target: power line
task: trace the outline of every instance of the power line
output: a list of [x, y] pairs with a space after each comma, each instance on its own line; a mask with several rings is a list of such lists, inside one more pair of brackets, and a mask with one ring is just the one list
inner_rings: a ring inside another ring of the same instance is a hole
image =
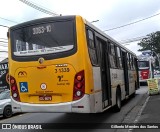
[[1, 43], [0, 41], [0, 46], [5, 46], [9, 44], [7, 43]]
[[[3, 47], [8, 47], [7, 43], [9, 42], [7, 42], [8, 40], [4, 38], [0, 38], [0, 46]], [[5, 40], [6, 40], [6, 41], [5, 42]]]
[[8, 48], [8, 46], [6, 45], [0, 45], [0, 47]]
[[9, 40], [5, 38], [0, 38], [0, 39], [5, 40]]
[[9, 42], [5, 43], [0, 42], [0, 46], [7, 47], [8, 47], [8, 43]]
[[[46, 9], [45, 10], [43, 6], [43, 9], [41, 5], [41, 8], [39, 4], [39, 7], [37, 4], [27, 0], [18, 0], [20, 1], [35, 9], [47, 14], [54, 16], [55, 16], [59, 15], [55, 13]], [[18, 22], [11, 20], [1, 17], [0, 18], [1, 19], [2, 19], [6, 21], [8, 21], [14, 23], [18, 23]], [[5, 27], [10, 28], [8, 26], [4, 25], [0, 25], [1, 27]]]
[[4, 25], [0, 25], [1, 27], [5, 27], [9, 28], [9, 27]]
[[33, 8], [42, 12], [53, 16], [57, 16], [58, 14], [55, 13], [46, 9], [45, 10], [43, 6], [43, 9], [41, 5], [41, 8], [39, 4], [38, 6], [37, 4], [27, 0], [18, 0]]
[[121, 43], [120, 41], [120, 44], [124, 44], [134, 42], [142, 40], [144, 38], [138, 38], [136, 39], [131, 40], [124, 42]]
[[134, 40], [123, 43], [121, 43], [119, 44], [126, 45], [131, 45], [128, 43], [139, 41], [143, 39], [138, 39], [140, 40], [136, 39], [138, 40]]
[[0, 17], [0, 19], [1, 19], [14, 23], [19, 23], [5, 18]]
[[4, 53], [8, 53], [8, 51], [0, 51], [1, 54], [1, 52]]
[[5, 41], [0, 41], [0, 42], [5, 43], [9, 43]]
[[137, 23], [138, 23], [145, 20], [149, 19], [156, 16], [160, 15], [160, 13], [153, 15], [149, 17], [144, 18], [134, 22], [123, 25], [116, 27], [105, 30], [104, 31], [104, 32], [113, 30], [127, 26]]
[[139, 41], [146, 37], [147, 36], [141, 36], [139, 37], [133, 38], [125, 40], [123, 40], [119, 41], [120, 44], [124, 44], [132, 42]]

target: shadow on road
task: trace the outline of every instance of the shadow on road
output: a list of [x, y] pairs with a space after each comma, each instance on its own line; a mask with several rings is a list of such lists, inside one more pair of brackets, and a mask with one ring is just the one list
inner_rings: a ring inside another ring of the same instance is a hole
[[[14, 114], [9, 118], [11, 118], [17, 116], [23, 113], [16, 113]], [[10, 119], [8, 118], [4, 118], [3, 115], [0, 115], [0, 120], [5, 119]]]
[[[51, 122], [44, 127], [48, 128], [63, 129], [107, 129], [111, 127], [114, 123], [121, 123], [123, 117], [118, 119], [119, 118], [115, 118], [113, 121], [113, 117], [114, 115], [115, 117], [119, 114], [120, 114], [119, 112], [117, 113], [111, 108], [102, 113], [92, 113], [88, 114], [84, 113], [68, 113], [62, 114], [62, 115], [48, 121], [49, 122]], [[122, 102], [122, 108], [133, 99], [132, 95], [128, 100]], [[120, 112], [124, 112], [124, 110], [123, 110]], [[111, 119], [112, 117], [112, 120], [109, 119]], [[137, 96], [136, 94], [135, 96]], [[55, 122], [56, 120], [56, 124]]]

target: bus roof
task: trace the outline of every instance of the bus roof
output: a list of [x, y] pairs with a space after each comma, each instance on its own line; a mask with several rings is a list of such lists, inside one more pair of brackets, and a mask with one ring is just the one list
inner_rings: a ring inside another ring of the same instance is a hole
[[71, 16], [61, 16], [49, 17], [41, 18], [33, 20], [32, 20], [18, 24], [11, 27], [10, 28], [11, 30], [14, 29], [22, 27], [28, 25], [37, 24], [35, 23], [39, 24], [37, 23], [43, 23], [44, 21], [44, 23], [52, 21], [56, 21], [71, 20], [73, 19], [77, 16], [73, 15], [69, 15]]

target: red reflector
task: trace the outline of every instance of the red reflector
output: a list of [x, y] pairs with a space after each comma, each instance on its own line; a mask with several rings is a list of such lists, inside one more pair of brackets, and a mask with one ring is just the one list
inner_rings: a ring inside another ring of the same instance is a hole
[[84, 108], [84, 106], [72, 106], [72, 108]]
[[45, 66], [41, 66], [37, 67], [39, 69], [43, 69], [47, 67]]
[[78, 108], [84, 108], [84, 106], [78, 106]]

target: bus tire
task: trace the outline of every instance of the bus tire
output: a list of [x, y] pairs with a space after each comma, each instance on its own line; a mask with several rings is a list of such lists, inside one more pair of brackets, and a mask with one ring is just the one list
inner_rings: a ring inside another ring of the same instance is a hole
[[3, 116], [4, 118], [8, 118], [12, 116], [12, 109], [10, 105], [9, 105], [5, 107], [3, 112]]
[[121, 92], [119, 88], [118, 88], [116, 92], [116, 99], [115, 112], [119, 112], [121, 109], [121, 104], [122, 106], [121, 102], [122, 104], [121, 99]]
[[132, 97], [135, 97], [135, 95], [137, 87], [137, 83], [135, 81], [135, 90], [133, 94], [132, 93]]

